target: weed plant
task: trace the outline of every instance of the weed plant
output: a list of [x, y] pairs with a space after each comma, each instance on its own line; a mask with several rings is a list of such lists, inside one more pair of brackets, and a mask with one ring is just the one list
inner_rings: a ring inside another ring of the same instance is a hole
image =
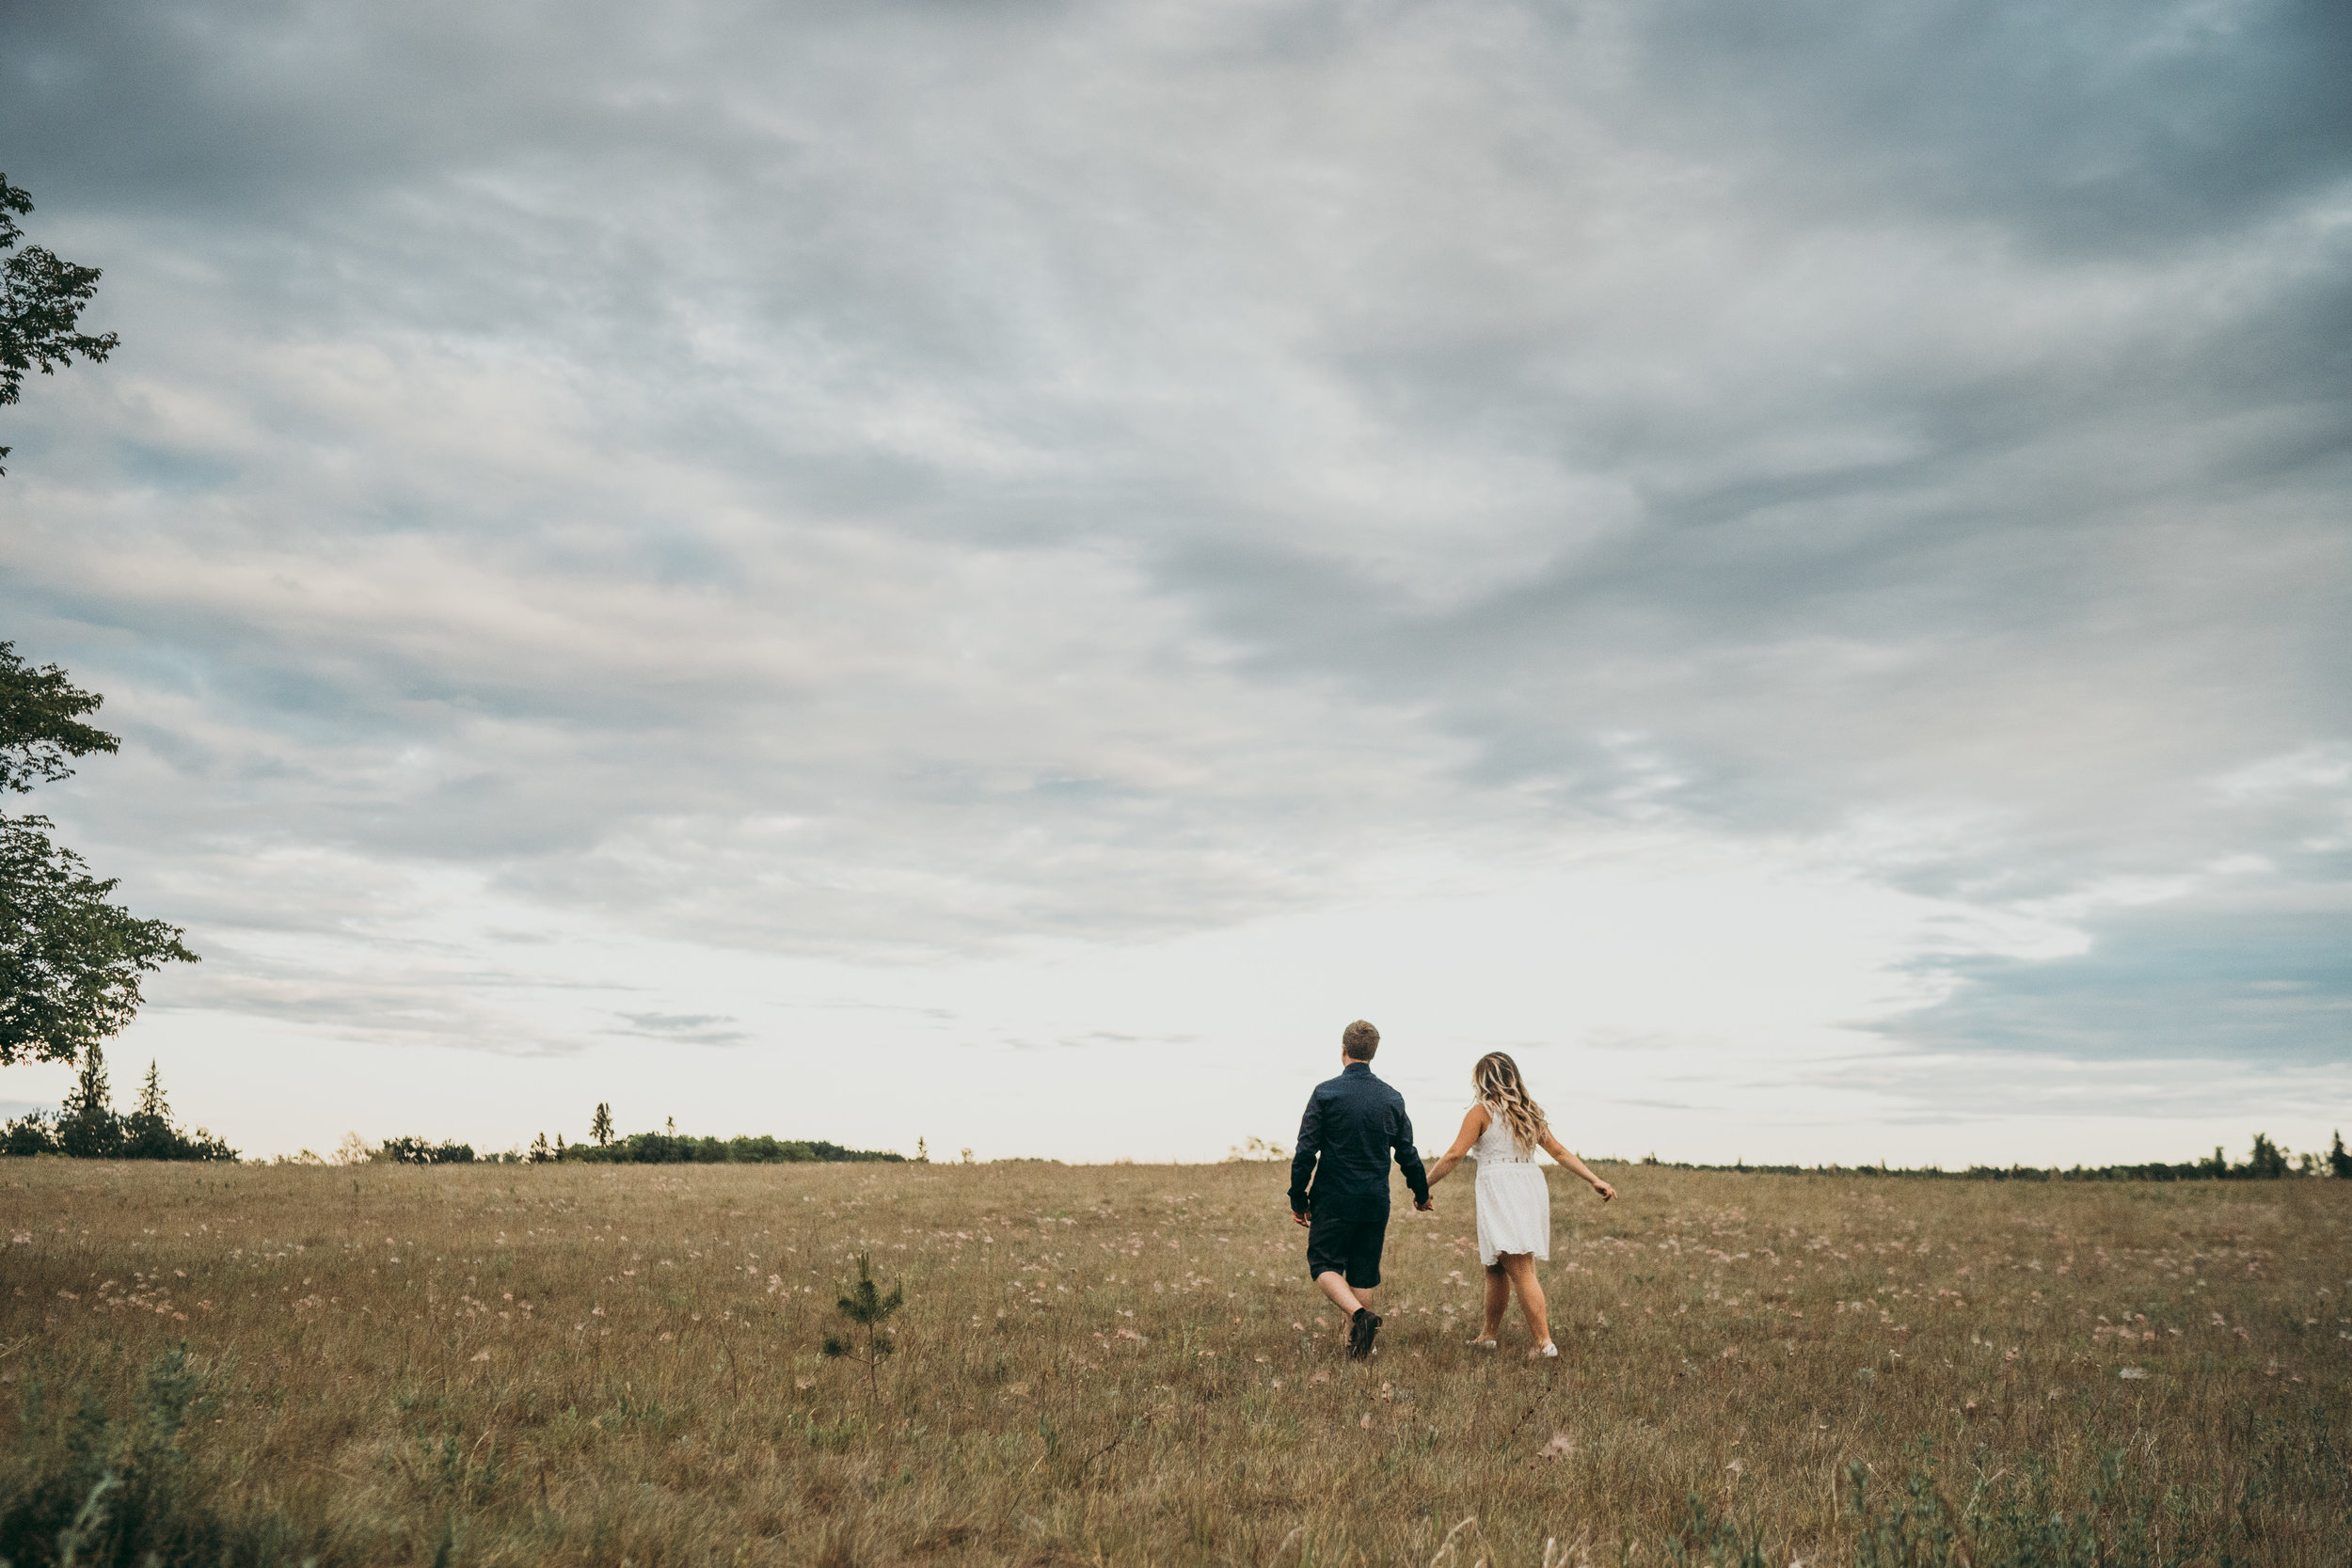
[[[805, 1164], [234, 1167], [27, 1160], [0, 1163], [0, 1417], [27, 1435], [0, 1465], [10, 1557], [32, 1563], [109, 1468], [72, 1453], [120, 1455], [120, 1485], [180, 1499], [156, 1516], [213, 1522], [162, 1561], [232, 1560], [262, 1526], [327, 1564], [1160, 1563], [1771, 1568], [2137, 1568], [2144, 1564], [2342, 1564], [2352, 1524], [2343, 1419], [2352, 1389], [2352, 1184], [2299, 1180], [2163, 1184], [1914, 1182], [1604, 1167], [1625, 1196], [1603, 1211], [1563, 1183], [1546, 1276], [1562, 1358], [1531, 1365], [1515, 1319], [1499, 1354], [1469, 1350], [1481, 1299], [1469, 1194], [1439, 1193], [1440, 1215], [1396, 1211], [1377, 1357], [1349, 1364], [1344, 1323], [1309, 1285], [1279, 1165]], [[858, 1254], [904, 1290], [891, 1356], [858, 1365], [822, 1354]], [[82, 1442], [79, 1388], [112, 1416]]]

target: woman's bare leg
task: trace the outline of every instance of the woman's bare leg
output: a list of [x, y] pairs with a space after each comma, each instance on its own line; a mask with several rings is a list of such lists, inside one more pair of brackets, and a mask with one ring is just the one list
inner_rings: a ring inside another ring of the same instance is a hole
[[1506, 1256], [1496, 1256], [1496, 1260], [1486, 1265], [1486, 1327], [1480, 1331], [1481, 1340], [1489, 1340], [1503, 1332], [1503, 1314], [1510, 1311], [1510, 1275], [1505, 1275], [1503, 1265], [1511, 1259]]
[[[1517, 1291], [1527, 1325], [1535, 1345], [1539, 1349], [1552, 1340], [1548, 1323], [1548, 1305], [1536, 1273], [1534, 1257], [1532, 1253], [1499, 1255], [1498, 1260], [1505, 1274], [1509, 1286]], [[1490, 1317], [1499, 1324], [1500, 1310], [1490, 1307]], [[1490, 1277], [1488, 1298], [1491, 1304], [1495, 1295], [1493, 1282]]]
[[1509, 1302], [1509, 1280], [1503, 1266], [1505, 1259], [1499, 1256], [1498, 1262], [1486, 1267], [1485, 1323], [1481, 1338], [1493, 1340], [1498, 1338]]

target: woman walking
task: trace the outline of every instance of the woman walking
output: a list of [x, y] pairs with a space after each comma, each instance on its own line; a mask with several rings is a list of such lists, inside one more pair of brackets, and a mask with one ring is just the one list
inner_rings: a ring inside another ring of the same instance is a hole
[[1541, 1108], [1529, 1097], [1516, 1062], [1505, 1053], [1489, 1053], [1474, 1065], [1472, 1078], [1477, 1099], [1466, 1116], [1454, 1144], [1428, 1173], [1433, 1189], [1468, 1156], [1477, 1159], [1476, 1221], [1479, 1254], [1486, 1275], [1484, 1327], [1472, 1347], [1494, 1351], [1512, 1292], [1516, 1291], [1534, 1345], [1530, 1359], [1554, 1357], [1558, 1353], [1549, 1329], [1547, 1306], [1534, 1263], [1548, 1259], [1550, 1228], [1548, 1183], [1534, 1157], [1537, 1147], [1588, 1182], [1605, 1204], [1616, 1192], [1553, 1137]]

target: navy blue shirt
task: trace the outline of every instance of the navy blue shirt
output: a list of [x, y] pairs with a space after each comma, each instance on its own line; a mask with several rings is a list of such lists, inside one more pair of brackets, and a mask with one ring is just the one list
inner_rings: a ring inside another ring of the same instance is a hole
[[1418, 1201], [1428, 1201], [1428, 1181], [1401, 1094], [1373, 1074], [1368, 1064], [1350, 1061], [1340, 1075], [1316, 1085], [1306, 1108], [1293, 1158], [1289, 1198], [1293, 1210], [1327, 1218], [1386, 1219], [1391, 1208], [1389, 1169], [1392, 1154]]

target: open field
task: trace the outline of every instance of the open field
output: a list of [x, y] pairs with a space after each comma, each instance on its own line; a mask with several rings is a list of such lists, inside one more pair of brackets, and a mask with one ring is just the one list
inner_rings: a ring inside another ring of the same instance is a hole
[[[1516, 1318], [1498, 1358], [1464, 1347], [1479, 1301], [1468, 1176], [1440, 1187], [1438, 1217], [1401, 1210], [1392, 1227], [1380, 1356], [1349, 1365], [1338, 1315], [1311, 1291], [1278, 1164], [206, 1168], [30, 1160], [1, 1163], [0, 1420], [24, 1423], [0, 1474], [12, 1497], [60, 1464], [84, 1389], [121, 1415], [167, 1348], [183, 1343], [199, 1381], [181, 1489], [253, 1541], [262, 1521], [328, 1563], [1139, 1562], [1544, 1564], [1668, 1561], [1694, 1495], [1777, 1568], [1859, 1560], [1845, 1467], [1860, 1461], [1882, 1507], [1928, 1450], [1941, 1493], [1987, 1542], [1976, 1560], [2090, 1560], [1998, 1555], [1994, 1536], [2085, 1505], [2108, 1453], [2123, 1456], [2099, 1519], [2128, 1533], [2135, 1510], [2163, 1560], [2339, 1565], [2352, 1556], [2345, 1414], [2352, 1390], [2352, 1181], [2296, 1180], [2138, 1186], [1789, 1178], [1602, 1167], [1625, 1196], [1606, 1211], [1554, 1174], [1553, 1319], [1564, 1358], [1531, 1366]], [[876, 1374], [818, 1354], [855, 1251], [906, 1289], [898, 1354]]]

